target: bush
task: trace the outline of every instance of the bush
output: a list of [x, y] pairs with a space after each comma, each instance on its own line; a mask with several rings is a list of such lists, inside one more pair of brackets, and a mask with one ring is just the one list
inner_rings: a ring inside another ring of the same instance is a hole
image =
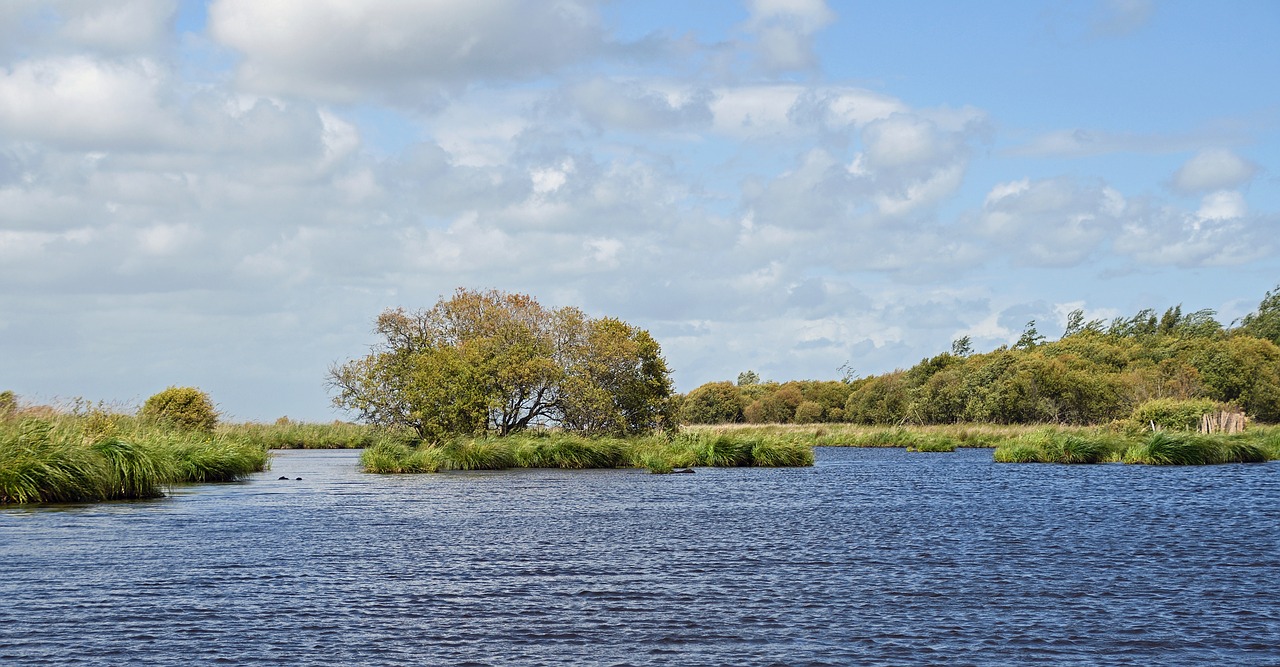
[[1175, 399], [1154, 399], [1139, 405], [1132, 414], [1129, 420], [1140, 428], [1150, 428], [1153, 423], [1156, 430], [1192, 431], [1198, 429], [1203, 415], [1221, 410], [1222, 406], [1215, 401], [1208, 399], [1179, 400]]
[[823, 416], [823, 409], [822, 405], [814, 401], [803, 401], [796, 409], [794, 421], [800, 424], [806, 424], [815, 423], [821, 421]]
[[216, 424], [218, 417], [213, 402], [207, 394], [195, 387], [170, 387], [147, 399], [139, 413], [142, 418], [158, 422], [178, 429], [211, 432]]

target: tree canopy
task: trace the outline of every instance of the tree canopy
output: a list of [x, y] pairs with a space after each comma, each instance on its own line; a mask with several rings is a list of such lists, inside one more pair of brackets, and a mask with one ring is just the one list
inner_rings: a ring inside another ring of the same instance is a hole
[[747, 421], [793, 423], [844, 421], [871, 424], [929, 424], [961, 422], [1102, 424], [1127, 417], [1151, 401], [1203, 401], [1231, 404], [1259, 421], [1280, 422], [1280, 287], [1268, 292], [1256, 311], [1244, 317], [1236, 328], [1223, 327], [1211, 309], [1185, 313], [1180, 305], [1163, 311], [1143, 309], [1131, 317], [1086, 321], [1082, 311], [1070, 312], [1062, 338], [1051, 342], [1037, 330], [1036, 321], [1028, 322], [1016, 344], [976, 354], [968, 336], [953, 341], [950, 352], [927, 358], [908, 369], [843, 382], [815, 381], [768, 382], [751, 384], [709, 383], [688, 393], [681, 416], [688, 423]]
[[461, 289], [425, 311], [386, 310], [377, 318], [374, 330], [380, 339], [368, 355], [331, 367], [328, 377], [336, 406], [355, 412], [362, 421], [383, 426], [409, 427], [428, 440], [489, 431], [506, 434], [540, 424], [591, 434], [631, 435], [660, 428], [672, 422], [670, 373], [657, 342], [645, 331], [614, 318], [590, 318], [577, 308], [546, 309], [529, 295]]

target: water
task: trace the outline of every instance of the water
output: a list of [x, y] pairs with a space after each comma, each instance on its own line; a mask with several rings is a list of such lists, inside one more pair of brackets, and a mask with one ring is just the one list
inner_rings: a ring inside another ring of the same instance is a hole
[[514, 471], [378, 477], [357, 472], [355, 451], [277, 452], [271, 470], [241, 484], [192, 486], [157, 501], [0, 510], [0, 665], [229, 664], [254, 665], [520, 664], [681, 665], [1037, 665], [1280, 665], [1280, 463], [1189, 468], [993, 464], [989, 449], [938, 454], [862, 449], [821, 449], [812, 469], [701, 469], [694, 475], [651, 475], [643, 471]]

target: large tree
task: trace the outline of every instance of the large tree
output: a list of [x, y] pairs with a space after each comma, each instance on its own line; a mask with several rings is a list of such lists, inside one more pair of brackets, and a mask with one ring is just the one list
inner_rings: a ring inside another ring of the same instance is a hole
[[429, 311], [388, 310], [378, 317], [375, 330], [381, 339], [368, 355], [331, 368], [328, 382], [335, 391], [334, 404], [357, 413], [361, 420], [380, 425], [413, 428], [426, 440], [489, 431], [505, 434], [539, 424], [556, 426], [588, 433], [632, 434], [652, 430], [670, 423], [671, 379], [659, 346], [647, 332], [614, 318], [592, 319], [572, 306], [549, 311], [528, 295], [459, 289], [450, 299], [442, 299]]

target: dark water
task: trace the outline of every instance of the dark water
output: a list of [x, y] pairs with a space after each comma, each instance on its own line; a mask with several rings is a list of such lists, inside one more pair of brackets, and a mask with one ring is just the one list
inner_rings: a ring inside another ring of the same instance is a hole
[[1280, 665], [1280, 463], [1193, 468], [995, 465], [988, 450], [916, 455], [899, 450], [821, 449], [814, 469], [732, 469], [663, 476], [637, 471], [520, 471], [388, 477], [358, 474], [355, 452], [278, 452], [271, 471], [242, 484], [189, 487], [159, 501], [0, 511], [0, 665], [130, 664], [359, 665], [403, 664], [946, 665]]

